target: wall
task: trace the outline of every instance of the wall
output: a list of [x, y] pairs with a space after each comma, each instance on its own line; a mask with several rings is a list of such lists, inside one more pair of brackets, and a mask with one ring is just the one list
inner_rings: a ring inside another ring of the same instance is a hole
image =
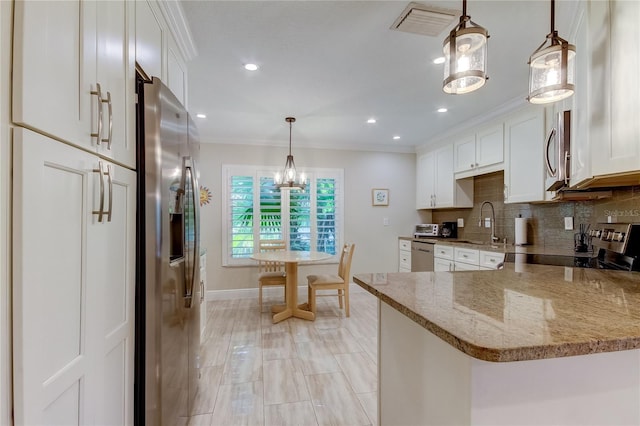
[[[504, 204], [503, 191], [503, 171], [474, 177], [474, 208], [468, 209], [437, 210], [433, 214], [433, 218], [436, 223], [464, 218], [466, 227], [459, 229], [458, 237], [472, 240], [489, 241], [490, 229], [478, 227], [481, 203], [486, 200], [491, 201], [494, 206], [496, 215], [496, 235], [502, 239], [506, 236], [509, 242], [513, 243], [515, 237], [514, 220], [519, 214], [528, 219], [528, 243], [555, 248], [573, 248], [574, 235], [578, 230], [578, 224], [589, 224], [593, 227], [599, 222], [607, 222], [607, 216], [615, 216], [615, 220], [622, 222], [633, 222], [640, 223], [640, 186], [613, 189], [611, 198], [601, 200], [546, 203], [540, 204]], [[574, 217], [574, 230], [564, 230], [564, 217]], [[487, 205], [483, 213], [483, 217], [490, 217], [490, 210]]]
[[[431, 221], [431, 212], [418, 213], [415, 208], [415, 154], [406, 154], [334, 150], [305, 149], [299, 148], [294, 145], [293, 153], [297, 167], [301, 172], [306, 167], [343, 168], [345, 183], [344, 210], [345, 214], [344, 233], [345, 240], [356, 244], [351, 273], [397, 271], [397, 236], [410, 234], [414, 231], [415, 223]], [[203, 240], [203, 248], [207, 248], [207, 287], [209, 291], [220, 290], [254, 288], [257, 284], [257, 267], [222, 267], [221, 239], [223, 226], [221, 196], [222, 175], [221, 166], [225, 164], [246, 165], [262, 165], [283, 167], [288, 148], [202, 143], [199, 162], [200, 185], [208, 187], [212, 194], [212, 202], [201, 209], [201, 225]], [[325, 265], [302, 265], [299, 271], [299, 285], [306, 285], [306, 275], [312, 273], [336, 273], [337, 264]], [[389, 207], [373, 207], [371, 201], [371, 188], [389, 188]], [[384, 217], [389, 218], [389, 226], [383, 226]]]

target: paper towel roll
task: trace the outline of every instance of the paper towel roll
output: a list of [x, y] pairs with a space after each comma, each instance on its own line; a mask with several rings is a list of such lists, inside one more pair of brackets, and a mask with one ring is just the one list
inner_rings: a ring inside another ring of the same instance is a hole
[[527, 244], [527, 219], [519, 217], [515, 219], [515, 245], [522, 245]]

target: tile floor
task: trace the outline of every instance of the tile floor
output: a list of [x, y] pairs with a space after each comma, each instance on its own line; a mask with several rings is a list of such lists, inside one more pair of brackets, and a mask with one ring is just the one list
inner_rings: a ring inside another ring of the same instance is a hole
[[195, 403], [194, 416], [189, 419], [188, 425], [226, 426], [240, 425], [377, 425], [377, 299], [352, 283], [351, 298], [351, 315], [348, 319], [338, 307], [337, 297], [319, 297], [317, 320], [312, 322], [293, 318], [272, 325], [269, 305], [280, 302], [281, 297], [266, 297], [262, 313], [259, 312], [257, 298], [215, 301], [208, 302], [208, 321], [203, 345], [201, 391]]

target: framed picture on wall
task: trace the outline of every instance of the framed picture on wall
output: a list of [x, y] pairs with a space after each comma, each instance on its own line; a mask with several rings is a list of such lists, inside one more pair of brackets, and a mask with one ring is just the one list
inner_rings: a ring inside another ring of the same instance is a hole
[[387, 189], [381, 189], [377, 188], [379, 189], [372, 189], [372, 205], [375, 206], [388, 206], [389, 204], [389, 190]]

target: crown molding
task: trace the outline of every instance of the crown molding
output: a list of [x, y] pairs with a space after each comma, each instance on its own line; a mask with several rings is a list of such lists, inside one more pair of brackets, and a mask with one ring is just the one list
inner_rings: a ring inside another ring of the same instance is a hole
[[169, 29], [177, 44], [181, 52], [184, 59], [188, 62], [197, 56], [198, 54], [188, 22], [185, 16], [184, 11], [178, 0], [162, 0], [157, 3], [164, 18], [168, 25]]

